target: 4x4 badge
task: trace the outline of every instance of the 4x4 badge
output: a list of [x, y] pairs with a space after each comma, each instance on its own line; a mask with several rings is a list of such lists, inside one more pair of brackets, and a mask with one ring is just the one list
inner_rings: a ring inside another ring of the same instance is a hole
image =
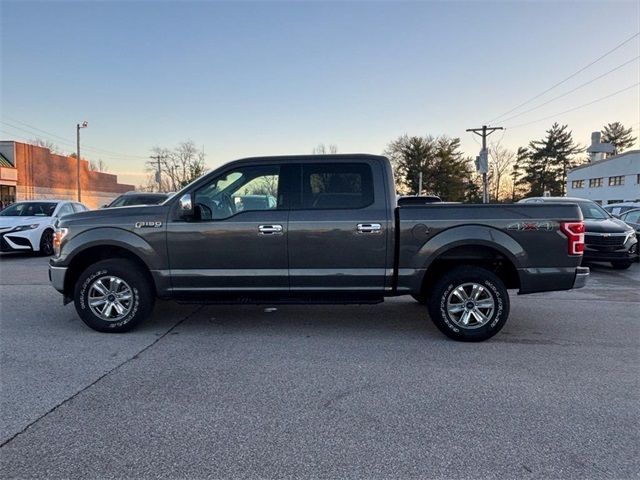
[[557, 226], [552, 222], [518, 222], [507, 225], [507, 230], [526, 231], [552, 231]]

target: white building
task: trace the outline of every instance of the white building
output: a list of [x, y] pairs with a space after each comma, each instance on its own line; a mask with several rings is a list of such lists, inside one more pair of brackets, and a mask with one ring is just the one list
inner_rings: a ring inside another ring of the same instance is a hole
[[592, 200], [602, 205], [627, 201], [640, 201], [640, 150], [632, 150], [619, 155], [612, 156], [602, 160], [597, 160], [585, 165], [574, 168], [567, 174], [567, 196], [584, 198]]

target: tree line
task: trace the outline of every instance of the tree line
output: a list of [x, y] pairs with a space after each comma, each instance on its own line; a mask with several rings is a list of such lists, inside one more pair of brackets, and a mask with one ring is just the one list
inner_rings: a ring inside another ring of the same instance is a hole
[[[527, 196], [542, 196], [546, 191], [553, 195], [565, 195], [567, 173], [573, 168], [588, 161], [585, 152], [586, 148], [576, 143], [568, 126], [555, 123], [546, 131], [544, 138], [530, 141], [526, 147], [521, 147], [514, 151], [507, 149], [499, 141], [489, 145], [489, 170], [488, 177], [490, 201], [495, 202], [515, 201]], [[477, 202], [481, 201], [481, 179], [474, 169], [472, 159], [461, 152], [459, 138], [403, 135], [390, 143], [384, 153], [391, 159], [396, 177], [397, 189], [400, 194], [417, 195], [419, 178], [422, 171], [422, 195], [438, 195], [445, 201]], [[614, 145], [614, 155], [621, 153], [633, 146], [636, 140], [630, 128], [626, 128], [618, 121], [603, 126], [601, 141]]]

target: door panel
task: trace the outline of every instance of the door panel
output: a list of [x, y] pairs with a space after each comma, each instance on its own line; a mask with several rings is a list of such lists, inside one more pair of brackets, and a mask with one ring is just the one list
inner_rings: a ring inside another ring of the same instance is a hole
[[286, 190], [280, 185], [283, 176], [279, 165], [248, 165], [223, 172], [204, 184], [194, 192], [196, 218], [192, 221], [176, 220], [169, 222], [167, 229], [167, 241], [173, 288], [175, 292], [208, 292], [242, 290], [289, 290], [287, 240], [288, 201]]
[[[243, 212], [225, 220], [206, 222], [173, 222], [169, 224], [167, 234], [173, 288], [178, 291], [197, 290], [287, 290], [289, 286], [288, 282], [287, 255], [287, 210]], [[282, 226], [280, 234], [262, 234], [259, 230], [259, 226]]]
[[385, 192], [381, 179], [373, 172], [368, 164], [328, 163], [324, 164], [302, 164], [302, 198], [299, 209], [293, 208], [289, 216], [289, 270], [291, 290], [326, 290], [383, 291], [385, 283], [388, 221], [385, 200], [380, 193], [380, 198], [374, 198], [374, 182], [377, 192]]

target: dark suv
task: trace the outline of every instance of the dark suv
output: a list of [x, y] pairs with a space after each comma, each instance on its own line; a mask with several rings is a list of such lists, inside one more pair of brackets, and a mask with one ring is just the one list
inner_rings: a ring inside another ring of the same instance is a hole
[[583, 261], [610, 262], [614, 269], [627, 269], [634, 261], [638, 261], [638, 241], [634, 229], [621, 220], [614, 217], [593, 201], [581, 198], [563, 197], [532, 197], [520, 201], [519, 203], [572, 203], [578, 205], [584, 218], [585, 230], [585, 245]]

